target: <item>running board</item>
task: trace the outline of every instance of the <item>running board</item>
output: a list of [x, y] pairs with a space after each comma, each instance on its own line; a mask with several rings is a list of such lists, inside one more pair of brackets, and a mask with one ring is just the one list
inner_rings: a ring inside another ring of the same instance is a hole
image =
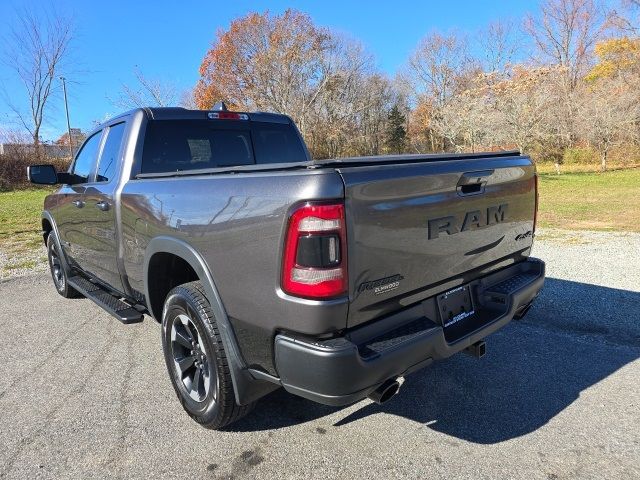
[[116, 297], [100, 286], [90, 281], [83, 277], [78, 275], [68, 278], [68, 284], [121, 322], [127, 324], [141, 322], [143, 319], [143, 314], [130, 305]]

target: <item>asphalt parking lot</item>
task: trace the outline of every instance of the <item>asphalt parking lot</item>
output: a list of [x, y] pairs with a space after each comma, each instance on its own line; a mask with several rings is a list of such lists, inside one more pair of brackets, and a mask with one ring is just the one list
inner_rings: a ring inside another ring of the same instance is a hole
[[279, 391], [262, 400], [254, 412], [222, 433], [198, 427], [182, 410], [169, 383], [161, 353], [159, 327], [147, 317], [142, 324], [123, 326], [86, 299], [65, 300], [57, 295], [47, 274], [37, 273], [0, 282], [0, 478], [356, 478], [521, 478], [531, 479], [598, 478], [640, 479], [640, 234], [543, 232], [533, 252], [548, 263], [548, 281], [536, 305], [523, 321], [515, 322], [487, 339], [487, 356], [479, 360], [461, 354], [407, 378], [398, 396], [383, 407], [366, 400], [344, 409], [321, 406]]

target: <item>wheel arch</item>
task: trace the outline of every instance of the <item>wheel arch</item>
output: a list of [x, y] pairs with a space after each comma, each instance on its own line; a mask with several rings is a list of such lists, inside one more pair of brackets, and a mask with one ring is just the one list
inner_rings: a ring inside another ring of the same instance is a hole
[[57, 225], [51, 213], [46, 210], [42, 212], [41, 219], [43, 240], [46, 247], [49, 235], [54, 234], [53, 238], [60, 253], [60, 259], [65, 272], [69, 273], [70, 269], [66, 257], [66, 253], [62, 245]]
[[[276, 387], [272, 384], [254, 379], [247, 368], [242, 355], [234, 332], [223, 305], [223, 303], [215, 284], [212, 272], [204, 259], [193, 246], [183, 240], [168, 236], [160, 236], [152, 239], [146, 248], [144, 262], [144, 289], [149, 311], [157, 321], [162, 321], [163, 311], [158, 306], [157, 291], [154, 295], [151, 277], [154, 266], [154, 259], [163, 258], [157, 256], [168, 255], [178, 258], [187, 265], [196, 277], [186, 276], [187, 281], [198, 280], [202, 283], [217, 323], [228, 359], [237, 405], [245, 405], [254, 401], [272, 390]], [[164, 305], [165, 298], [161, 298], [161, 304]]]
[[42, 221], [42, 234], [45, 246], [49, 235], [53, 230], [53, 226], [49, 218], [47, 218], [43, 216]]
[[181, 255], [171, 252], [160, 251], [153, 253], [145, 264], [146, 268], [144, 285], [147, 308], [151, 315], [157, 322], [161, 322], [163, 315], [163, 310], [164, 302], [169, 292], [176, 286], [193, 281], [199, 280], [204, 276], [197, 273], [191, 263], [184, 259]]

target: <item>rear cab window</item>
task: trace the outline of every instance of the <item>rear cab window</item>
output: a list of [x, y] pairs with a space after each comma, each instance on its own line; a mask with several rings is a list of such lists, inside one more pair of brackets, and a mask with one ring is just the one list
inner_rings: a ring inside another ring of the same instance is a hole
[[242, 120], [151, 120], [146, 128], [141, 169], [141, 173], [160, 173], [261, 164], [303, 162], [307, 160], [306, 152], [297, 131], [291, 124]]

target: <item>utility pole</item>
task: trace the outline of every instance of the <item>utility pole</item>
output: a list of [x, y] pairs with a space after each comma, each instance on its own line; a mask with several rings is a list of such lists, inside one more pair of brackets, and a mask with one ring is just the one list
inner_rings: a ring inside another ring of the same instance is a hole
[[68, 136], [69, 148], [70, 158], [73, 159], [73, 148], [71, 132], [70, 125], [69, 113], [67, 97], [66, 80], [64, 76], [60, 76], [63, 86], [64, 98], [65, 104], [66, 116], [68, 131]]

